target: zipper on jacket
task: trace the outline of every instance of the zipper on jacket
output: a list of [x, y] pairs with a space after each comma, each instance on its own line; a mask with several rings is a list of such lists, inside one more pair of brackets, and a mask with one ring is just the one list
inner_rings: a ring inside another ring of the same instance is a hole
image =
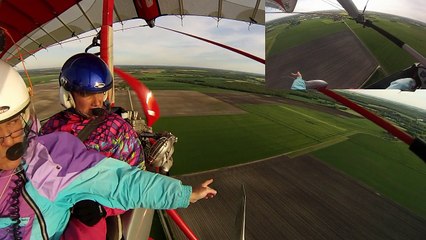
[[[42, 237], [44, 240], [48, 240], [49, 239], [48, 235], [45, 221], [42, 215], [40, 210], [28, 193], [24, 185], [22, 189], [23, 198], [25, 199], [25, 200], [33, 210], [35, 213], [37, 217], [40, 227]], [[24, 173], [20, 172], [19, 175], [20, 175], [26, 184], [27, 180], [27, 179]]]

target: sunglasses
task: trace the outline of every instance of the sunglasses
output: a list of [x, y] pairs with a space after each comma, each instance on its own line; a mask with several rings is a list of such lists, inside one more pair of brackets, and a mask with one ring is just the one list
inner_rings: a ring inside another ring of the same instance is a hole
[[1, 137], [0, 138], [0, 145], [2, 145], [4, 143], [5, 139], [9, 137], [14, 138], [16, 138], [22, 136], [24, 132], [24, 128], [20, 128], [20, 129], [14, 131], [5, 136]]

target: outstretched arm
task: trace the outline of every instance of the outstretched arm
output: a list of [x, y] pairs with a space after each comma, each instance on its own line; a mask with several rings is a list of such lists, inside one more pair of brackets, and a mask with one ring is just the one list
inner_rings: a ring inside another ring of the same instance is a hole
[[83, 172], [60, 194], [59, 198], [63, 198], [72, 205], [75, 203], [86, 199], [95, 201], [104, 206], [115, 208], [125, 209], [140, 208], [140, 207], [158, 209], [169, 209], [184, 208], [188, 206], [191, 202], [195, 202], [200, 199], [212, 197], [216, 194], [215, 190], [209, 187], [212, 180], [206, 181], [192, 191], [192, 186], [182, 185], [181, 181], [165, 176], [144, 171], [134, 168], [123, 162], [108, 158], [103, 160], [95, 166], [88, 169]]
[[213, 198], [217, 193], [217, 191], [216, 190], [209, 187], [209, 186], [213, 181], [213, 179], [209, 179], [201, 184], [199, 187], [195, 188], [194, 187], [190, 197], [190, 202], [193, 203], [194, 203], [201, 199], [206, 198], [204, 199]]
[[292, 76], [296, 77], [293, 82], [291, 88], [291, 90], [306, 90], [306, 84], [302, 77], [302, 75], [298, 70], [297, 73], [291, 73]]

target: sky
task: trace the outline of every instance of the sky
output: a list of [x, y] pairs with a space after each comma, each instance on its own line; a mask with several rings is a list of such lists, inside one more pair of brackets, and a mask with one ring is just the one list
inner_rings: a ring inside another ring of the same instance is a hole
[[[122, 25], [118, 23], [114, 25], [114, 30], [119, 30], [114, 33], [114, 64], [145, 65], [161, 65], [184, 66], [214, 68], [264, 74], [265, 65], [251, 59], [196, 39], [159, 28], [137, 27], [146, 24], [144, 20], [129, 20]], [[266, 57], [264, 47], [265, 43], [264, 26], [260, 25], [250, 25], [246, 22], [222, 19], [218, 24], [215, 18], [187, 16], [182, 20], [175, 16], [163, 16], [156, 19], [156, 25], [170, 28], [206, 38], [247, 52], [263, 59]], [[81, 40], [77, 40], [62, 44], [62, 46], [54, 46], [36, 53], [34, 57], [30, 57], [25, 60], [26, 67], [30, 69], [54, 67], [60, 67], [70, 56], [83, 51], [92, 42], [92, 37], [82, 38], [88, 35], [93, 35], [92, 31], [80, 36]], [[21, 70], [23, 65], [17, 64], [17, 69]]]
[[360, 89], [352, 89], [346, 91], [351, 91], [359, 93], [364, 95], [386, 99], [390, 101], [396, 102], [415, 107], [422, 109], [426, 111], [426, 89], [419, 89], [414, 92], [403, 91], [395, 90], [386, 90], [380, 89], [382, 90]]
[[[369, 0], [367, 6], [366, 11], [373, 11], [387, 13], [415, 19], [426, 23], [426, 0]], [[305, 12], [323, 10], [329, 10], [331, 9], [336, 10], [344, 10], [339, 3], [335, 0], [298, 0], [294, 12]], [[353, 0], [356, 7], [362, 11], [362, 10], [367, 2], [367, 0]], [[266, 22], [284, 16], [283, 14], [276, 14], [266, 13]], [[266, 12], [275, 11], [270, 8], [266, 8]]]

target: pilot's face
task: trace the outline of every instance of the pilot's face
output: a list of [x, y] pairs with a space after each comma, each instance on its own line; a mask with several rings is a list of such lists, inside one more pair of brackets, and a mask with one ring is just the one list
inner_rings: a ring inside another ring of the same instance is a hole
[[0, 170], [12, 170], [19, 166], [20, 162], [20, 158], [16, 160], [12, 161], [6, 157], [6, 153], [8, 149], [16, 143], [23, 142], [24, 138], [24, 131], [22, 117], [18, 116], [6, 122], [0, 123]]
[[102, 108], [103, 106], [104, 98], [106, 93], [85, 93], [73, 92], [72, 95], [74, 99], [75, 105], [75, 109], [86, 116], [91, 117], [93, 116], [92, 111], [92, 109], [97, 108]]

